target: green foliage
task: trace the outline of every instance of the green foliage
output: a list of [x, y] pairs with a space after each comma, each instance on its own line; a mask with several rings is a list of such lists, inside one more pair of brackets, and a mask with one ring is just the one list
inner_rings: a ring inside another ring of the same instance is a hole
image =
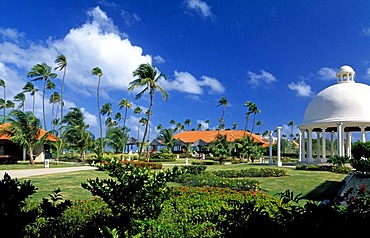
[[220, 164], [224, 164], [225, 159], [229, 156], [231, 155], [231, 151], [232, 147], [231, 143], [227, 141], [226, 135], [223, 135], [219, 134], [214, 141], [213, 141], [209, 144], [209, 148], [211, 152], [214, 156], [219, 157], [219, 160]]
[[60, 194], [61, 190], [58, 188], [53, 191], [51, 195], [50, 193], [49, 196], [51, 201], [48, 200], [50, 199], [43, 198], [42, 202], [40, 206], [42, 213], [41, 215], [47, 218], [55, 218], [60, 216], [66, 209], [72, 205], [72, 202], [69, 200], [62, 201], [63, 199], [62, 195]]
[[353, 157], [350, 161], [351, 166], [357, 170], [358, 171], [370, 171], [370, 141], [364, 142], [356, 141], [358, 142], [353, 143], [351, 152]]
[[150, 161], [153, 162], [169, 162], [176, 161], [176, 158], [173, 153], [152, 153], [150, 156]]
[[350, 158], [346, 156], [340, 156], [336, 155], [332, 157], [331, 157], [326, 161], [329, 163], [331, 163], [336, 166], [344, 166], [345, 164], [350, 162]]
[[114, 218], [111, 225], [119, 230], [121, 235], [127, 233], [130, 235], [135, 234], [135, 221], [158, 217], [163, 206], [163, 202], [169, 198], [169, 192], [166, 183], [171, 180], [178, 173], [182, 172], [176, 168], [169, 170], [159, 172], [155, 172], [147, 168], [138, 168], [129, 163], [120, 163], [117, 161], [113, 160], [109, 163], [100, 165], [101, 169], [108, 172], [111, 179], [102, 179], [96, 178], [95, 180], [89, 179], [87, 183], [82, 183], [82, 187], [90, 191], [92, 195], [101, 197], [112, 211]]
[[251, 169], [237, 170], [239, 171], [233, 170], [221, 170], [214, 172], [215, 175], [221, 177], [229, 178], [248, 177], [274, 177], [287, 176], [287, 170], [283, 169], [269, 168], [249, 168]]
[[327, 171], [339, 173], [343, 174], [347, 174], [352, 172], [351, 168], [343, 166], [324, 165], [315, 165], [301, 164], [297, 164], [295, 167], [296, 170], [300, 170], [319, 171]]
[[33, 211], [25, 211], [24, 208], [26, 204], [25, 201], [28, 197], [35, 193], [37, 189], [36, 187], [32, 185], [30, 181], [26, 181], [20, 182], [16, 179], [12, 179], [9, 174], [5, 173], [3, 178], [0, 182], [0, 222], [1, 233], [10, 237], [23, 237], [22, 234], [26, 225], [32, 222], [36, 219], [36, 213]]

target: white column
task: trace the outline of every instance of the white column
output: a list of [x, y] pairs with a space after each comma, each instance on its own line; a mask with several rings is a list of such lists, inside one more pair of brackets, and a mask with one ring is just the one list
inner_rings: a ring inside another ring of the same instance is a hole
[[269, 164], [273, 164], [273, 157], [272, 153], [273, 141], [273, 136], [272, 138], [273, 133], [274, 132], [270, 131], [269, 136]]
[[308, 143], [308, 154], [307, 163], [311, 163], [313, 162], [312, 151], [312, 130], [310, 127], [308, 130], [308, 139], [307, 137]]
[[361, 140], [362, 142], [366, 142], [366, 137], [365, 126], [362, 126], [360, 127], [361, 131]]
[[338, 151], [338, 156], [343, 156], [342, 151], [342, 144], [343, 140], [342, 135], [342, 123], [337, 123], [337, 135]]
[[316, 162], [321, 162], [321, 161], [320, 152], [321, 154], [320, 145], [320, 132], [316, 132], [317, 136], [317, 153]]
[[282, 166], [282, 164], [280, 156], [281, 146], [281, 138], [280, 134], [282, 127], [277, 127], [277, 166]]
[[306, 146], [305, 137], [306, 131], [305, 129], [301, 131], [302, 133], [302, 162], [305, 161], [303, 162], [307, 162], [306, 148], [305, 144]]
[[331, 152], [330, 153], [332, 158], [334, 155], [334, 131], [331, 131]]
[[322, 128], [322, 158], [321, 162], [326, 162], [326, 128]]
[[299, 153], [298, 162], [302, 162], [302, 157], [303, 153], [302, 146], [303, 145], [302, 142], [302, 132], [299, 132]]
[[346, 153], [346, 156], [350, 158], [351, 158], [351, 132], [346, 132], [346, 140], [347, 138], [346, 143], [346, 151], [347, 149]]

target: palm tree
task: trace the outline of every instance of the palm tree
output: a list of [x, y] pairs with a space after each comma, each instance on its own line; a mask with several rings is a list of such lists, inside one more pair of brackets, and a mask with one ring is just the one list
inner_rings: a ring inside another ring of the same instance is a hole
[[55, 125], [57, 125], [59, 120], [57, 118], [57, 113], [56, 113], [54, 118], [54, 114], [55, 104], [59, 102], [60, 102], [61, 98], [58, 92], [53, 92], [51, 96], [50, 95], [49, 103], [52, 104], [52, 116], [51, 120], [52, 124], [52, 130], [56, 129], [55, 128]]
[[202, 126], [202, 124], [200, 123], [198, 123], [197, 128], [197, 130], [201, 130]]
[[[142, 110], [142, 108], [138, 107], [137, 106], [134, 110], [134, 114], [139, 114], [137, 115], [141, 114]], [[138, 120], [137, 135], [137, 140], [139, 140], [139, 134], [140, 120]]]
[[[2, 79], [0, 79], [0, 87], [3, 87], [3, 94], [4, 98], [3, 99], [5, 103], [6, 101], [6, 84], [4, 80]], [[7, 107], [3, 107], [3, 120], [5, 117], [5, 108]]]
[[187, 119], [183, 122], [185, 123], [183, 124], [188, 126], [188, 131], [191, 124], [191, 120], [189, 119]]
[[260, 134], [260, 130], [263, 125], [262, 121], [260, 120], [259, 119], [256, 123], [257, 126], [259, 126], [258, 134]]
[[79, 151], [81, 156], [81, 160], [84, 161], [86, 157], [85, 153], [88, 148], [94, 140], [94, 134], [88, 131], [89, 125], [84, 122], [84, 118], [83, 114], [79, 108], [71, 108], [71, 111], [67, 113], [61, 121], [64, 125], [62, 137], [64, 141], [68, 143], [71, 148]]
[[[61, 109], [60, 113], [61, 113], [60, 117], [62, 120], [63, 116], [63, 111], [64, 103], [63, 99], [64, 87], [65, 78], [67, 67], [67, 60], [65, 55], [63, 54], [61, 54], [57, 56], [54, 63], [58, 64], [57, 65], [54, 69], [55, 70], [63, 70], [63, 76], [62, 81], [61, 92], [60, 96], [61, 106], [60, 104]], [[62, 125], [60, 128], [60, 136], [62, 133]]]
[[115, 124], [112, 120], [110, 116], [111, 116], [113, 112], [111, 103], [104, 103], [100, 111], [101, 115], [103, 116], [107, 115], [109, 117], [106, 120], [105, 124], [109, 127]]
[[18, 108], [22, 108], [23, 113], [24, 111], [25, 95], [23, 92], [21, 92], [17, 94], [13, 97], [13, 100], [19, 102]]
[[32, 97], [33, 97], [32, 112], [33, 113], [34, 113], [35, 101], [35, 96], [37, 91], [38, 93], [39, 89], [35, 88], [34, 84], [31, 82], [27, 82], [25, 86], [24, 86], [22, 90], [24, 91], [22, 92], [29, 92]]
[[46, 123], [45, 104], [46, 85], [46, 81], [50, 78], [50, 79], [58, 77], [57, 76], [57, 74], [51, 72], [52, 68], [45, 63], [41, 63], [43, 64], [37, 64], [32, 67], [30, 72], [27, 73], [27, 76], [33, 78], [35, 78], [31, 81], [43, 80], [44, 84], [43, 89], [43, 115], [44, 125], [44, 129], [47, 130]]
[[238, 125], [235, 121], [233, 124], [232, 130], [236, 130], [236, 129]]
[[43, 137], [39, 138], [40, 136], [40, 120], [34, 116], [34, 114], [30, 112], [24, 112], [20, 110], [12, 110], [9, 114], [7, 121], [11, 124], [3, 132], [9, 135], [9, 140], [26, 150], [29, 156], [31, 164], [34, 164], [33, 152], [36, 146], [42, 144], [45, 140], [49, 133], [46, 133]]
[[[47, 90], [51, 90], [55, 89], [56, 86], [54, 82], [52, 82], [49, 78], [46, 83], [46, 88]], [[52, 111], [51, 116], [52, 114], [51, 119], [51, 124], [53, 127], [54, 113], [54, 98], [52, 98], [52, 97], [56, 96], [52, 93], [51, 95], [51, 99], [49, 99], [49, 103], [53, 103]]]
[[292, 141], [294, 136], [293, 134], [293, 130], [294, 126], [295, 125], [293, 120], [291, 120], [290, 122], [289, 120], [288, 126], [291, 126], [291, 132], [290, 137]]
[[209, 129], [210, 120], [208, 118], [205, 122], [207, 125], [207, 129]]
[[160, 132], [157, 137], [157, 140], [161, 141], [166, 147], [168, 151], [168, 152], [172, 152], [173, 149], [175, 145], [175, 139], [173, 137], [173, 131], [170, 127], [169, 129], [163, 128]]
[[250, 114], [248, 111], [245, 116], [246, 124], [245, 123], [244, 136], [245, 134], [248, 129], [248, 125], [250, 118]]
[[118, 103], [119, 109], [125, 108], [124, 121], [123, 125], [125, 126], [126, 122], [127, 115], [128, 109], [132, 107], [132, 104], [126, 99], [124, 98]]
[[217, 108], [219, 106], [223, 106], [223, 109], [221, 118], [219, 120], [218, 135], [220, 132], [220, 131], [224, 124], [224, 114], [227, 104], [228, 106], [228, 102], [226, 98], [226, 97], [223, 96], [218, 102]]
[[126, 143], [129, 137], [127, 128], [123, 126], [118, 126], [120, 127], [111, 127], [107, 129], [107, 132], [105, 140], [106, 140], [108, 146], [113, 149], [114, 153], [121, 153], [121, 158], [123, 158], [125, 149]]
[[100, 91], [100, 86], [101, 76], [103, 75], [102, 70], [98, 67], [96, 67], [92, 69], [91, 74], [94, 75], [98, 76], [97, 94], [98, 109], [99, 123], [100, 141], [100, 145], [99, 158], [100, 158], [103, 152], [103, 141], [102, 136], [103, 138], [102, 127], [102, 120], [100, 110], [100, 95], [99, 97]]
[[163, 128], [163, 125], [162, 124], [158, 124], [156, 127], [156, 130], [159, 131]]
[[249, 114], [253, 114], [253, 124], [251, 132], [253, 134], [255, 123], [256, 115], [257, 113], [261, 113], [261, 109], [260, 111], [256, 106], [257, 105], [250, 101], [248, 101], [243, 105], [248, 107], [248, 112]]
[[[149, 107], [147, 115], [147, 121], [143, 137], [142, 144], [143, 145], [145, 141], [148, 130], [150, 119], [152, 112], [153, 101], [154, 93], [158, 90], [161, 94], [164, 101], [167, 101], [168, 95], [166, 91], [159, 85], [158, 86], [158, 81], [162, 78], [166, 80], [166, 75], [160, 72], [154, 67], [148, 63], [142, 64], [133, 72], [133, 76], [137, 78], [129, 83], [131, 84], [128, 89], [130, 91], [134, 90], [134, 89], [143, 87], [145, 88], [136, 95], [135, 99], [140, 99], [142, 95], [147, 91], [149, 95]], [[143, 146], [140, 146], [139, 158], [142, 152]]]

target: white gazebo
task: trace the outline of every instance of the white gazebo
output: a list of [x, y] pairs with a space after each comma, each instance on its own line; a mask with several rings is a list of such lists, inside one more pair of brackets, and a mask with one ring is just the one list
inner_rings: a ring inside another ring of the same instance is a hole
[[[299, 162], [307, 163], [322, 162], [326, 162], [327, 158], [326, 143], [328, 137], [330, 143], [330, 156], [338, 155], [351, 157], [351, 137], [353, 132], [360, 133], [360, 140], [366, 143], [366, 131], [370, 131], [370, 86], [362, 83], [356, 83], [354, 79], [355, 72], [350, 66], [344, 65], [339, 70], [337, 74], [337, 83], [328, 87], [317, 94], [311, 101], [305, 111], [303, 122], [298, 127], [301, 132], [300, 139]], [[314, 157], [312, 149], [312, 141], [313, 133], [316, 133], [317, 143], [317, 150]], [[337, 147], [335, 150], [335, 144]]]

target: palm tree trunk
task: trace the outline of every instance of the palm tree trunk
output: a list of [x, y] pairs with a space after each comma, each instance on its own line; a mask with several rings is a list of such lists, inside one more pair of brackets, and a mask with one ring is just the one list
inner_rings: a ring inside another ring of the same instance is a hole
[[[146, 137], [148, 130], [150, 119], [151, 112], [152, 108], [153, 95], [151, 93], [150, 95], [150, 105], [148, 111], [147, 121], [143, 137], [142, 142], [142, 144], [140, 148], [139, 159], [141, 154], [142, 153], [145, 142]], [[146, 157], [146, 161], [149, 162], [149, 156], [147, 152]]]
[[43, 108], [43, 115], [44, 125], [44, 129], [47, 130], [46, 124], [46, 120], [45, 107], [45, 101], [46, 85], [46, 81], [44, 80], [43, 96], [43, 104], [42, 102]]
[[[60, 108], [61, 106], [61, 114], [60, 121], [62, 121], [63, 117], [63, 103], [64, 105], [63, 100], [64, 84], [66, 71], [66, 67], [65, 66], [64, 70], [62, 82], [61, 91], [61, 100], [60, 98], [61, 103]], [[62, 135], [62, 125], [60, 125], [60, 135]]]
[[35, 163], [33, 156], [33, 150], [31, 147], [29, 150], [30, 160], [30, 164], [32, 165], [36, 164]]
[[98, 104], [98, 108], [99, 124], [100, 140], [100, 151], [102, 156], [103, 152], [103, 148], [102, 131], [102, 120], [100, 110], [100, 98], [99, 94], [100, 95], [99, 91], [100, 87], [100, 77], [99, 75], [98, 83], [97, 94]]

